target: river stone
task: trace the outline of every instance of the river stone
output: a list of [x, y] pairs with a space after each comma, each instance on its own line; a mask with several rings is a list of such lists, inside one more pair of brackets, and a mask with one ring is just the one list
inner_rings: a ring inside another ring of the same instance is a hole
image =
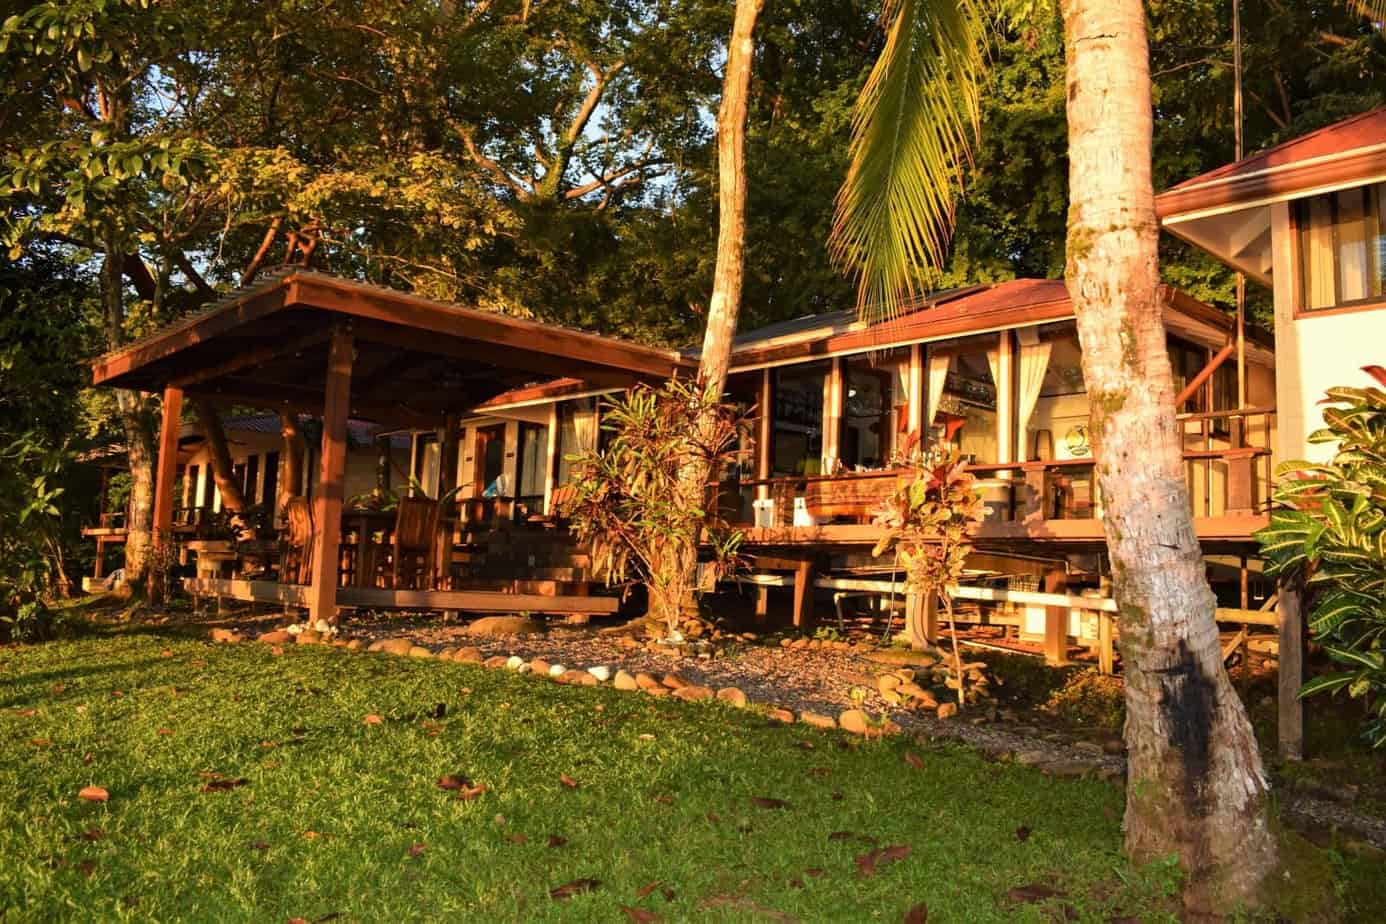
[[959, 708], [957, 702], [946, 702], [938, 704], [936, 708], [936, 715], [941, 720], [950, 718], [958, 714]]
[[643, 672], [637, 672], [634, 679], [639, 687], [646, 689], [658, 687], [663, 688], [659, 680], [649, 673]]
[[378, 651], [390, 654], [401, 655], [407, 655], [413, 646], [413, 642], [406, 638], [392, 638], [374, 641], [369, 647], [367, 651]]
[[613, 683], [616, 690], [631, 691], [640, 689], [635, 677], [623, 669], [620, 669], [615, 675]]
[[[584, 679], [591, 676], [584, 671], [573, 669], [569, 669], [560, 675], [558, 679], [560, 683], [575, 685], [580, 685], [584, 683]], [[596, 678], [592, 678], [594, 683]]]
[[809, 647], [810, 641], [809, 639], [801, 637], [793, 641], [790, 647], [794, 649], [805, 649]]
[[605, 682], [610, 679], [611, 675], [610, 668], [604, 665], [589, 667], [586, 672], [598, 680], [598, 682]]
[[476, 664], [483, 663], [484, 657], [480, 649], [473, 646], [458, 648], [454, 654], [452, 660], [463, 663], [471, 663]]
[[690, 685], [688, 681], [676, 673], [670, 673], [665, 676], [662, 682], [664, 686], [675, 691], [679, 689]]
[[565, 666], [560, 664], [551, 664], [549, 667], [547, 672], [549, 676], [555, 679], [562, 677], [567, 670]]
[[436, 653], [436, 658], [440, 660], [452, 660], [457, 650], [455, 647], [445, 647]]
[[883, 694], [894, 690], [900, 686], [902, 682], [901, 678], [893, 674], [883, 674], [877, 678], [876, 684], [880, 692]]
[[864, 736], [875, 733], [873, 727], [866, 714], [860, 710], [853, 709], [845, 711], [838, 716], [838, 724], [842, 729], [850, 733]]
[[688, 701], [699, 701], [712, 699], [715, 695], [712, 689], [705, 686], [689, 684], [674, 690], [673, 695], [678, 698]]
[[837, 721], [830, 716], [808, 711], [800, 712], [799, 721], [804, 723], [821, 728], [830, 729], [837, 727]]
[[431, 650], [422, 646], [414, 646], [408, 652], [409, 656], [419, 658], [430, 658], [434, 655]]
[[233, 643], [241, 641], [241, 637], [235, 630], [223, 628], [213, 628], [210, 633], [210, 640], [217, 643]]
[[526, 663], [524, 659], [517, 655], [513, 655], [506, 659], [505, 667], [509, 670], [518, 671], [520, 667]]
[[550, 669], [553, 665], [545, 659], [536, 657], [529, 662], [530, 669], [537, 675], [548, 675]]
[[584, 686], [599, 686], [601, 682], [596, 676], [586, 671], [576, 671], [576, 677], [571, 682], [577, 685]]
[[287, 644], [293, 641], [294, 636], [285, 630], [281, 629], [264, 633], [259, 636], [257, 640], [269, 644]]
[[490, 616], [475, 620], [463, 629], [464, 634], [476, 636], [510, 636], [543, 632], [543, 627], [532, 619], [522, 616]]
[[669, 688], [662, 686], [649, 686], [643, 688], [646, 693], [652, 696], [661, 697], [670, 695], [671, 693]]
[[729, 703], [738, 707], [744, 707], [749, 703], [746, 694], [738, 688], [732, 687], [727, 687], [718, 690], [716, 695], [717, 699]]
[[790, 709], [779, 707], [774, 707], [769, 710], [767, 714], [771, 720], [784, 723], [791, 723], [795, 721], [795, 713]]
[[365, 648], [365, 643], [360, 639], [351, 639], [345, 645], [346, 649], [352, 651], [358, 651]]
[[483, 663], [486, 668], [497, 669], [504, 668], [508, 660], [507, 656], [498, 654], [487, 658]]
[[307, 629], [297, 634], [295, 640], [297, 644], [303, 645], [318, 644], [323, 641], [323, 634], [313, 629]]

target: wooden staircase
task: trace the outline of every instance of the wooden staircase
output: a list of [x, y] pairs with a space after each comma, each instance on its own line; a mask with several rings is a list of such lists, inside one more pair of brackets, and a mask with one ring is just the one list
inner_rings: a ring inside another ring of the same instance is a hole
[[542, 523], [515, 523], [487, 529], [473, 529], [464, 533], [452, 553], [449, 574], [452, 588], [550, 596], [585, 596], [590, 594], [595, 581], [591, 572], [591, 557], [565, 529]]

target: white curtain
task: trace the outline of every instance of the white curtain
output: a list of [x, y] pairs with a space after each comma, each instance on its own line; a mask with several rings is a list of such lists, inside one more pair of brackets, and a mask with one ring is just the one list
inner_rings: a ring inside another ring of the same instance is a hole
[[1305, 231], [1301, 242], [1304, 255], [1306, 280], [1306, 309], [1330, 307], [1335, 303], [1335, 283], [1332, 212], [1328, 196], [1314, 197], [1309, 200], [1309, 226]]
[[586, 399], [586, 401], [576, 404], [574, 408], [574, 431], [576, 439], [575, 453], [583, 453], [596, 450], [598, 443], [598, 431], [599, 423], [595, 399]]
[[1038, 400], [1050, 359], [1052, 344], [1048, 341], [1041, 340], [1037, 328], [1021, 328], [1016, 331], [1020, 343], [1017, 375], [1018, 385], [1018, 432], [1022, 441], [1021, 460], [1025, 462], [1031, 451], [1029, 444], [1028, 425]]
[[927, 388], [927, 398], [925, 424], [926, 428], [933, 424], [939, 410], [948, 372], [952, 357], [947, 354], [941, 354], [930, 351], [928, 359]]

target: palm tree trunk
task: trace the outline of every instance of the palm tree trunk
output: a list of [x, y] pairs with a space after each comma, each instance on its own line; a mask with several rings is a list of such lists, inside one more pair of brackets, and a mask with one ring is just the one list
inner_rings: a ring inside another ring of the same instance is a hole
[[1106, 533], [1118, 607], [1127, 704], [1128, 798], [1124, 824], [1127, 850], [1137, 861], [1177, 853], [1187, 874], [1186, 903], [1194, 911], [1209, 911], [1256, 899], [1260, 883], [1276, 864], [1276, 844], [1267, 823], [1268, 786], [1251, 726], [1221, 663], [1214, 601], [1191, 516], [1161, 306], [1151, 164], [1152, 115], [1148, 49], [1141, 0], [1063, 0], [1070, 156], [1070, 206], [1066, 277], [1077, 315]]

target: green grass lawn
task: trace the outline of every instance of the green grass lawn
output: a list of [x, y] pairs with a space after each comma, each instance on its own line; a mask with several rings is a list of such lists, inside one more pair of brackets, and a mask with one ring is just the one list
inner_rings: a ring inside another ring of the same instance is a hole
[[[930, 921], [1062, 920], [1066, 904], [1084, 920], [1172, 920], [1174, 877], [1167, 864], [1135, 870], [1120, 856], [1121, 791], [1107, 782], [1049, 777], [961, 749], [906, 741], [864, 742], [799, 726], [775, 726], [754, 711], [557, 684], [461, 664], [298, 646], [276, 656], [264, 645], [215, 646], [183, 636], [125, 629], [0, 653], [0, 920], [393, 921], [700, 920], [901, 921], [912, 906], [925, 902]], [[909, 854], [863, 873], [857, 858], [891, 845], [909, 845]], [[1015, 901], [1007, 892], [1038, 882], [1064, 893], [1039, 904]], [[448, 774], [488, 787], [470, 801], [437, 785]], [[587, 878], [600, 884], [565, 900], [551, 898], [550, 890]], [[79, 800], [84, 786], [104, 787], [109, 802]], [[1347, 883], [1366, 872], [1342, 859], [1335, 868]], [[1351, 887], [1339, 887], [1344, 914], [1351, 917]]]

